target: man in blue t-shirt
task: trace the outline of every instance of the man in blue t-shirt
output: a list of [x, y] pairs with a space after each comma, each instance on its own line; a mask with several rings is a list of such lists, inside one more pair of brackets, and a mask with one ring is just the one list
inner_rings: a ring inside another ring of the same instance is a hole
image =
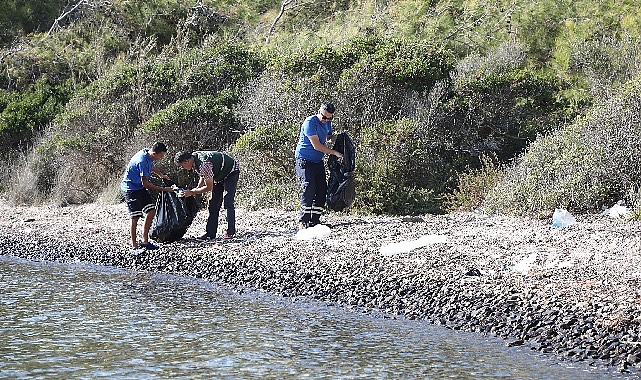
[[317, 114], [306, 118], [302, 125], [296, 150], [296, 160], [295, 169], [301, 185], [301, 209], [299, 218], [300, 228], [302, 229], [319, 224], [323, 209], [325, 205], [327, 190], [327, 184], [323, 159], [325, 154], [334, 155], [341, 159], [343, 158], [342, 154], [326, 146], [326, 142], [332, 140], [332, 128], [331, 123], [335, 109], [333, 103], [325, 103], [320, 108]]
[[[152, 173], [164, 179], [170, 178], [154, 167], [154, 162], [161, 159], [167, 154], [167, 147], [161, 142], [157, 142], [149, 149], [143, 149], [134, 155], [128, 164], [124, 177], [121, 183], [121, 190], [126, 201], [131, 218], [131, 225], [130, 229], [132, 246], [133, 246], [132, 253], [137, 254], [141, 253], [145, 249], [157, 249], [157, 246], [149, 242], [149, 231], [156, 211], [154, 202], [148, 190], [172, 192], [175, 190], [171, 187], [163, 187], [157, 186], [149, 181]], [[137, 224], [142, 215], [146, 213], [143, 231], [143, 240], [139, 242], [137, 239]]]

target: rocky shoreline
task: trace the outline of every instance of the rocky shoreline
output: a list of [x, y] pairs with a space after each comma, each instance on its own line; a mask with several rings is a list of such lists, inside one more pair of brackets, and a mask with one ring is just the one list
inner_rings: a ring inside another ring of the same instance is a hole
[[61, 208], [53, 206], [13, 207], [0, 201], [0, 253], [29, 259], [65, 262], [86, 262], [146, 271], [164, 272], [207, 279], [241, 289], [258, 289], [285, 296], [303, 296], [362, 310], [375, 309], [413, 319], [423, 319], [452, 328], [500, 336], [510, 345], [523, 345], [569, 359], [614, 366], [620, 370], [638, 373], [641, 364], [641, 224], [597, 215], [577, 216], [577, 224], [561, 228], [552, 227], [551, 221], [465, 213], [417, 218], [327, 215], [325, 221], [331, 232], [327, 237], [304, 240], [296, 239], [296, 213], [273, 209], [254, 211], [237, 210], [239, 234], [236, 239], [223, 242], [202, 242], [192, 239], [204, 230], [206, 212], [199, 213], [185, 239], [136, 256], [131, 254], [128, 245], [128, 217], [125, 205], [94, 204]]

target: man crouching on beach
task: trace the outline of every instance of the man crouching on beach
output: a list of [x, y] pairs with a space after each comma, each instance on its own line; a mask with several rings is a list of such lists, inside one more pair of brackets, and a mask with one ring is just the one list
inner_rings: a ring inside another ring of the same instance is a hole
[[[131, 218], [131, 225], [130, 229], [132, 246], [133, 246], [131, 253], [138, 254], [142, 252], [146, 249], [157, 249], [157, 246], [149, 242], [149, 231], [156, 212], [155, 208], [155, 204], [148, 190], [171, 192], [175, 190], [171, 187], [163, 187], [157, 186], [150, 182], [149, 179], [152, 173], [164, 179], [170, 178], [154, 167], [154, 163], [162, 158], [166, 155], [167, 151], [166, 145], [160, 142], [156, 142], [150, 149], [143, 149], [134, 155], [129, 162], [121, 184], [121, 190], [127, 204]], [[139, 219], [146, 213], [143, 231], [143, 240], [138, 243], [137, 236], [137, 226]]]

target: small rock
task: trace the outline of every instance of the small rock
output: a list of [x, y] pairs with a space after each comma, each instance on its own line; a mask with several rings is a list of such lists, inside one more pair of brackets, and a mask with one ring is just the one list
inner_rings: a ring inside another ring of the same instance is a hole
[[465, 274], [465, 276], [481, 276], [481, 273], [479, 269], [475, 268], [470, 268]]

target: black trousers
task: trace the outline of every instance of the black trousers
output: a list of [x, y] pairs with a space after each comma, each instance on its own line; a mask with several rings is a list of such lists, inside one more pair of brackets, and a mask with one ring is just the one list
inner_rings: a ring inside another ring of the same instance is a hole
[[295, 168], [297, 176], [300, 182], [301, 190], [301, 208], [299, 222], [312, 226], [320, 223], [320, 219], [325, 205], [327, 193], [327, 185], [324, 162], [317, 163], [301, 159], [297, 159]]
[[209, 202], [209, 214], [206, 227], [206, 232], [209, 237], [215, 238], [217, 234], [219, 214], [220, 209], [223, 204], [226, 211], [227, 227], [227, 234], [232, 235], [236, 233], [235, 224], [235, 212], [234, 201], [239, 175], [239, 171], [233, 171], [221, 182], [215, 183], [212, 192], [212, 196]]

